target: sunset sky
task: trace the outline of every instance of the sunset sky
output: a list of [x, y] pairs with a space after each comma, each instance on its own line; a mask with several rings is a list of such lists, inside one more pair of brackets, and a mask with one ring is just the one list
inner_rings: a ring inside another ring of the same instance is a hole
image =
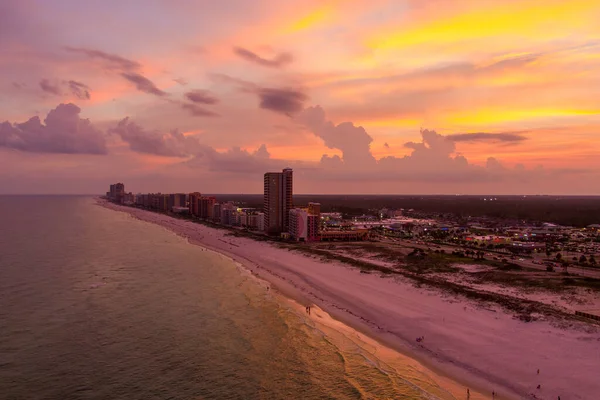
[[600, 194], [600, 2], [596, 0], [251, 0], [86, 0], [2, 0], [0, 4], [0, 193], [102, 193], [117, 180], [125, 183], [127, 191], [150, 192], [261, 193], [263, 172], [293, 167], [296, 193]]

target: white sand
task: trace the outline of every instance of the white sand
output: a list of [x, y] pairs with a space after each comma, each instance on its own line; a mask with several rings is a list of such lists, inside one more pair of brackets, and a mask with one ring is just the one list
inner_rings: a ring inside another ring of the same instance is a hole
[[[358, 270], [338, 263], [328, 263], [274, 246], [268, 243], [230, 236], [225, 231], [143, 210], [107, 204], [107, 207], [127, 212], [142, 220], [158, 224], [186, 237], [192, 242], [222, 253], [243, 264], [246, 268], [275, 285], [282, 292], [305, 304], [315, 304], [339, 320], [391, 347], [422, 362], [429, 368], [491, 395], [492, 390], [499, 394], [498, 399], [516, 398], [561, 399], [600, 399], [600, 382], [598, 371], [600, 364], [600, 333], [586, 324], [570, 323], [568, 328], [560, 328], [546, 321], [523, 322], [498, 309], [486, 309], [471, 301], [447, 295], [438, 291], [415, 287], [401, 279], [385, 278], [375, 274], [360, 274]], [[414, 340], [421, 335], [426, 337], [421, 345]]]

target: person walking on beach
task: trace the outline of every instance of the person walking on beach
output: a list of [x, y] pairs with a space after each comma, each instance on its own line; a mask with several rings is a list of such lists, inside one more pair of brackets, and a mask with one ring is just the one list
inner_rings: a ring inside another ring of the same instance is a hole
[[468, 387], [466, 391], [467, 391], [467, 399], [470, 399], [470, 391]]
[[310, 316], [311, 312], [311, 306], [308, 306], [308, 313]]

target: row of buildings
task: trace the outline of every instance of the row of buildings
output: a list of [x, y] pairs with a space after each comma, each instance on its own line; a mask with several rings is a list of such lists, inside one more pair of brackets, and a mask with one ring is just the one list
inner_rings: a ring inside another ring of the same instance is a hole
[[125, 188], [123, 183], [110, 184], [110, 191], [106, 194], [108, 199], [116, 203], [141, 207], [158, 211], [189, 215], [196, 218], [226, 225], [237, 226], [264, 233], [272, 236], [276, 235], [298, 241], [339, 240], [363, 240], [367, 238], [369, 230], [335, 226], [329, 228], [327, 224], [328, 218], [321, 215], [320, 204], [311, 202], [304, 207], [294, 207], [293, 202], [293, 171], [289, 167], [279, 172], [269, 172], [264, 174], [264, 194], [262, 210], [250, 208], [241, 208], [231, 202], [219, 202], [214, 196], [204, 196], [200, 192], [163, 194], [159, 193], [134, 194], [125, 192]]

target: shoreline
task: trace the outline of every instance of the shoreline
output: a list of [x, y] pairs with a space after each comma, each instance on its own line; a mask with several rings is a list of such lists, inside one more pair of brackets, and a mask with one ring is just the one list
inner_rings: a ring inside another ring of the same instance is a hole
[[[436, 377], [436, 382], [452, 387], [451, 393], [458, 398], [466, 397], [466, 387], [471, 388], [471, 399], [490, 398], [493, 390], [502, 399], [532, 398], [555, 399], [559, 395], [564, 399], [589, 399], [600, 390], [589, 370], [594, 362], [593, 354], [600, 349], [600, 335], [558, 329], [542, 322], [528, 323], [516, 321], [506, 314], [489, 315], [491, 310], [482, 310], [475, 302], [450, 296], [430, 288], [417, 288], [403, 280], [371, 274], [362, 274], [354, 268], [337, 262], [327, 263], [309, 256], [278, 248], [268, 243], [228, 236], [226, 231], [152, 212], [96, 200], [100, 206], [127, 213], [140, 220], [156, 224], [188, 240], [192, 244], [220, 254], [239, 264], [254, 275], [274, 286], [281, 295], [301, 304], [314, 304], [331, 318], [404, 357], [414, 360]], [[506, 358], [512, 359], [527, 358], [527, 353], [536, 353], [526, 340], [520, 345], [506, 340], [499, 331], [520, 329], [536, 338], [535, 343], [543, 341], [549, 330], [554, 330], [554, 341], [547, 346], [552, 359], [559, 358], [550, 364], [545, 354], [534, 354], [538, 360], [535, 364], [530, 362], [530, 377], [522, 375], [528, 360], [505, 367]], [[571, 340], [586, 344], [577, 353], [587, 356], [587, 360], [572, 360], [579, 368], [569, 370], [569, 360], [561, 358], [551, 347], [565, 333], [576, 334]], [[573, 384], [581, 393], [569, 393], [569, 376], [587, 365], [588, 372], [583, 374], [584, 385]], [[512, 344], [509, 357], [498, 352], [502, 344]], [[551, 375], [535, 379], [536, 364], [542, 371], [550, 371]], [[488, 323], [499, 336], [481, 330]], [[417, 345], [413, 338], [425, 335], [426, 341]], [[473, 323], [473, 330], [465, 336], [465, 327]], [[541, 390], [535, 390], [536, 381], [543, 381]], [[492, 320], [510, 321], [509, 327]], [[494, 355], [502, 356], [500, 362], [494, 362]], [[523, 384], [525, 379], [531, 381], [530, 385]], [[394, 304], [396, 299], [406, 304]], [[494, 338], [501, 342], [493, 345]], [[565, 379], [565, 370], [570, 372]], [[562, 379], [557, 373], [560, 368]], [[399, 291], [409, 292], [398, 295]], [[461, 332], [453, 332], [458, 327]]]

